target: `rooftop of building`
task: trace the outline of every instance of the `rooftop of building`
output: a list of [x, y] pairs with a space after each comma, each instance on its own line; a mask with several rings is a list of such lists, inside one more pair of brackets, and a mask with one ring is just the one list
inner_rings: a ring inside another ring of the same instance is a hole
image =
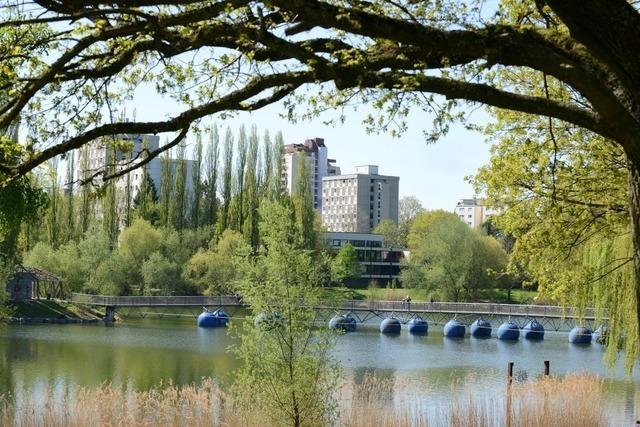
[[484, 206], [484, 199], [475, 198], [472, 198], [468, 199], [460, 199], [457, 204], [456, 206], [459, 207], [469, 207], [480, 206]]
[[285, 144], [284, 149], [285, 153], [290, 154], [298, 152], [307, 152], [305, 153], [318, 152], [319, 147], [326, 147], [325, 143], [323, 138], [308, 138], [303, 143]]

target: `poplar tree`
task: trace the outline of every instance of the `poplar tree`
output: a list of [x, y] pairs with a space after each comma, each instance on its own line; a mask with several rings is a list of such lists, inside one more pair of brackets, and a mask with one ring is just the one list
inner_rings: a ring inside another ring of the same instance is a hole
[[162, 159], [161, 179], [160, 200], [160, 215], [161, 223], [164, 227], [168, 227], [170, 223], [170, 209], [173, 197], [173, 173], [171, 161], [171, 150]]
[[59, 162], [58, 158], [52, 158], [49, 162], [49, 205], [47, 225], [49, 243], [52, 248], [56, 248], [58, 244], [58, 235], [59, 225], [57, 219], [59, 193], [58, 186], [58, 166]]
[[236, 173], [237, 205], [236, 204], [237, 212], [236, 224], [236, 228], [241, 231], [245, 216], [244, 208], [245, 198], [245, 181], [246, 177], [245, 175], [248, 151], [248, 146], [245, 127], [243, 124], [240, 128], [238, 137], [237, 146]]
[[272, 175], [274, 168], [273, 152], [274, 146], [268, 130], [265, 130], [262, 142], [262, 162], [263, 166], [262, 170], [263, 178], [261, 182], [261, 187], [260, 194], [263, 196], [273, 199], [274, 184]]
[[311, 182], [311, 174], [307, 156], [303, 153], [298, 153], [298, 168], [295, 180], [294, 191], [292, 195], [292, 199], [294, 210], [297, 235], [301, 246], [307, 249], [313, 249], [316, 247], [317, 239], [315, 227], [316, 217], [315, 211], [313, 205], [313, 192]]
[[255, 125], [251, 129], [249, 140], [245, 184], [245, 213], [246, 217], [243, 224], [243, 233], [245, 237], [253, 247], [257, 247], [259, 238], [258, 231], [258, 215], [257, 211], [259, 203], [260, 168], [259, 163], [259, 139]]
[[283, 180], [284, 170], [284, 139], [281, 131], [278, 131], [275, 137], [274, 143], [273, 154], [273, 190], [275, 198], [281, 198], [284, 194]]
[[[135, 215], [137, 218], [141, 218], [154, 224], [158, 221], [158, 207], [156, 204], [158, 197], [156, 187], [148, 171], [148, 164], [142, 165], [142, 174], [140, 187], [133, 201], [133, 205], [135, 209]], [[143, 144], [143, 150], [145, 154], [145, 159], [148, 155], [149, 145], [149, 140], [144, 137]], [[162, 164], [164, 168], [164, 160]]]
[[229, 211], [232, 193], [232, 181], [233, 149], [234, 143], [232, 134], [230, 129], [228, 127], [225, 134], [223, 160], [223, 166], [222, 197], [223, 201], [221, 223], [221, 232], [229, 227]]
[[[112, 247], [116, 244], [117, 240], [119, 225], [118, 206], [116, 180], [109, 180], [105, 185], [105, 193], [103, 197], [102, 206], [103, 227], [110, 240]], [[116, 147], [108, 147], [107, 165], [105, 166], [107, 174], [113, 174], [116, 170]]]
[[[124, 223], [127, 228], [131, 223], [132, 200], [131, 181], [131, 173], [127, 173], [125, 176], [124, 201]], [[130, 163], [132, 159], [132, 152], [130, 151], [126, 154], [127, 163]]]
[[186, 208], [187, 193], [186, 188], [186, 175], [185, 146], [182, 142], [178, 147], [177, 154], [177, 158], [175, 161], [175, 173], [174, 196], [173, 203], [171, 203], [170, 212], [171, 222], [178, 232], [180, 232], [184, 229]]
[[[88, 184], [83, 184], [80, 188], [81, 205], [80, 216], [81, 231], [83, 236], [88, 229], [91, 211], [91, 205], [90, 194]], [[88, 146], [84, 146], [81, 150], [81, 154], [80, 159], [82, 175], [79, 178], [84, 181], [89, 176], [89, 171]]]
[[205, 224], [209, 224], [214, 225], [217, 220], [218, 208], [217, 189], [218, 173], [219, 151], [219, 133], [216, 125], [215, 124], [209, 134], [209, 141], [205, 163], [205, 170], [206, 182], [205, 186], [206, 202], [206, 213]]
[[65, 191], [65, 226], [66, 230], [65, 237], [65, 242], [75, 238], [75, 220], [74, 197], [73, 191], [74, 183], [75, 152], [71, 152], [67, 159]]
[[203, 148], [202, 141], [202, 136], [200, 132], [196, 136], [196, 141], [194, 157], [194, 162], [192, 168], [192, 185], [193, 191], [190, 217], [192, 228], [197, 229], [200, 225], [200, 213], [202, 194], [202, 187], [201, 176]]

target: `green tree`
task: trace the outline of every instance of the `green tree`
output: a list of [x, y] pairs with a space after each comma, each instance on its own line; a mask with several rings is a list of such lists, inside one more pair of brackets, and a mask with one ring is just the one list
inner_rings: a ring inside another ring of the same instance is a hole
[[59, 203], [58, 203], [60, 195], [59, 196], [58, 173], [58, 168], [59, 162], [56, 157], [49, 162], [48, 169], [49, 174], [48, 178], [49, 182], [48, 194], [49, 198], [49, 208], [47, 212], [47, 227], [49, 243], [54, 248], [58, 246], [59, 234], [59, 230], [60, 228], [58, 219]]
[[171, 211], [172, 201], [174, 197], [174, 173], [171, 158], [171, 153], [170, 151], [162, 158], [160, 192], [160, 216], [161, 224], [166, 227], [171, 225]]
[[180, 232], [185, 228], [188, 194], [186, 186], [187, 172], [185, 153], [185, 144], [179, 144], [177, 152], [177, 158], [175, 162], [175, 176], [173, 200], [170, 206], [170, 210], [171, 224]]
[[[84, 235], [89, 228], [90, 221], [92, 214], [92, 200], [88, 184], [80, 185], [81, 210], [80, 208], [80, 220], [81, 234]], [[89, 178], [89, 168], [88, 147], [86, 146], [81, 149], [80, 158], [81, 169], [82, 173], [79, 177], [83, 181]]]
[[245, 217], [242, 230], [245, 237], [252, 247], [257, 247], [259, 238], [258, 225], [258, 209], [260, 194], [260, 182], [259, 141], [257, 130], [254, 124], [251, 129], [249, 140], [246, 171], [245, 186]]
[[400, 248], [407, 246], [407, 235], [403, 235], [399, 227], [396, 223], [389, 219], [383, 219], [375, 228], [373, 231], [374, 234], [380, 234], [384, 236], [384, 242], [385, 246]]
[[293, 188], [292, 201], [294, 210], [295, 222], [295, 228], [299, 240], [302, 247], [309, 249], [315, 248], [317, 243], [316, 222], [316, 215], [313, 204], [313, 191], [311, 182], [311, 172], [308, 164], [308, 160], [305, 154], [298, 154], [298, 167]]
[[274, 198], [279, 199], [284, 195], [285, 191], [283, 187], [284, 163], [284, 138], [282, 133], [280, 130], [276, 135], [274, 140], [273, 157], [274, 166], [273, 167], [273, 190]]
[[[311, 326], [316, 314], [306, 308], [319, 302], [319, 290], [314, 272], [314, 262], [310, 252], [299, 246], [291, 213], [288, 208], [269, 201], [263, 201], [259, 209], [261, 218], [260, 227], [266, 250], [247, 262], [248, 266], [244, 278], [238, 282], [238, 288], [253, 314], [240, 329], [234, 329], [240, 336], [240, 345], [235, 349], [243, 364], [237, 376], [242, 392], [241, 404], [249, 410], [256, 410], [276, 425], [286, 425], [295, 426], [332, 424], [336, 413], [335, 388], [340, 374], [331, 354], [332, 337], [328, 330]], [[255, 316], [261, 313], [271, 313], [276, 306], [281, 320], [273, 329], [260, 324], [254, 325]]]
[[[118, 198], [116, 182], [112, 180], [107, 182], [103, 188], [104, 192], [102, 196], [101, 205], [101, 209], [103, 228], [109, 237], [114, 246], [118, 237], [118, 233], [120, 225], [120, 219], [118, 213]], [[117, 149], [113, 146], [107, 145], [108, 154], [109, 153], [106, 167], [107, 173], [115, 173], [116, 169], [116, 165], [115, 161], [117, 154]]]
[[342, 283], [346, 280], [351, 279], [356, 279], [360, 277], [361, 267], [358, 261], [357, 253], [355, 249], [351, 244], [347, 243], [339, 250], [331, 264], [331, 279], [335, 282]]
[[420, 214], [426, 212], [420, 201], [415, 196], [404, 196], [399, 201], [399, 209], [398, 228], [399, 232], [398, 241], [398, 246], [406, 247], [407, 243], [407, 238], [410, 231], [411, 225], [415, 217]]
[[[507, 257], [498, 242], [490, 236], [482, 236], [475, 230], [471, 229], [458, 218], [455, 214], [441, 211], [420, 214], [415, 220], [409, 236], [409, 247], [411, 254], [411, 259], [403, 273], [403, 279], [413, 286], [422, 287], [437, 293], [442, 300], [459, 301], [477, 300], [481, 290], [491, 287], [495, 284], [494, 272], [504, 271], [507, 263]], [[415, 282], [422, 278], [422, 283]]]
[[240, 277], [241, 271], [237, 263], [246, 261], [244, 257], [250, 252], [250, 248], [245, 242], [241, 234], [232, 230], [225, 230], [214, 248], [207, 251], [201, 248], [191, 257], [185, 267], [185, 276], [193, 282], [199, 292], [206, 295], [227, 294], [234, 290], [233, 285]]
[[87, 284], [87, 290], [92, 293], [107, 295], [131, 295], [133, 290], [131, 279], [131, 262], [114, 250], [111, 255], [102, 261], [90, 278]]
[[229, 212], [232, 195], [233, 161], [233, 151], [234, 143], [232, 134], [230, 129], [227, 128], [224, 141], [223, 160], [222, 191], [222, 199], [223, 203], [222, 208], [222, 213], [220, 225], [221, 231], [229, 227]]
[[245, 187], [247, 161], [249, 146], [244, 125], [241, 125], [238, 136], [236, 150], [235, 184], [237, 201], [236, 204], [236, 214], [232, 228], [238, 230], [242, 230], [242, 226], [244, 223], [246, 212], [244, 208], [246, 188]]
[[155, 225], [160, 219], [157, 203], [158, 199], [156, 187], [145, 166], [142, 173], [143, 174], [140, 187], [138, 192], [134, 198], [133, 204], [136, 217], [147, 221]]
[[125, 228], [120, 234], [119, 239], [118, 253], [122, 259], [124, 259], [130, 268], [129, 274], [130, 278], [129, 285], [131, 288], [138, 284], [140, 293], [144, 293], [144, 284], [141, 277], [141, 269], [143, 264], [151, 254], [159, 250], [162, 242], [162, 236], [160, 232], [152, 227], [150, 223], [144, 220], [137, 218], [130, 227]]
[[206, 179], [204, 192], [206, 201], [205, 202], [206, 206], [205, 210], [206, 214], [206, 219], [205, 223], [209, 225], [215, 225], [217, 221], [218, 211], [218, 196], [217, 194], [219, 162], [219, 136], [217, 126], [214, 125], [209, 132], [209, 143], [207, 149], [205, 164], [205, 175]]
[[190, 216], [192, 228], [198, 228], [201, 223], [200, 219], [202, 195], [203, 194], [202, 181], [202, 173], [203, 151], [202, 137], [201, 133], [197, 134], [192, 175], [192, 183], [193, 193]]
[[159, 252], [153, 252], [143, 264], [141, 270], [144, 286], [145, 294], [174, 295], [184, 295], [189, 293], [188, 286], [181, 276], [181, 270], [179, 266], [166, 258]]

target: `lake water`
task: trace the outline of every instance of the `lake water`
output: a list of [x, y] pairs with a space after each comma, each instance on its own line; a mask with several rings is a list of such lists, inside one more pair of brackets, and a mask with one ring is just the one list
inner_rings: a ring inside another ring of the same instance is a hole
[[[211, 376], [224, 382], [231, 380], [238, 362], [227, 348], [234, 342], [225, 329], [198, 329], [191, 318], [169, 319], [148, 318], [124, 321], [112, 327], [99, 325], [15, 325], [0, 327], [0, 394], [32, 393], [48, 389], [65, 390], [76, 385], [93, 386], [106, 382], [129, 385], [138, 389], [146, 389], [162, 383], [186, 384], [199, 381], [202, 377]], [[334, 354], [343, 366], [347, 379], [361, 380], [369, 371], [399, 383], [412, 383], [444, 402], [464, 384], [486, 393], [503, 394], [508, 361], [515, 361], [515, 376], [518, 381], [542, 374], [544, 360], [550, 360], [552, 373], [589, 372], [606, 377], [606, 395], [609, 408], [618, 417], [611, 425], [632, 425], [634, 417], [640, 416], [640, 375], [638, 367], [631, 378], [625, 376], [621, 364], [610, 371], [602, 363], [603, 348], [596, 344], [585, 347], [572, 345], [567, 342], [567, 334], [548, 332], [542, 342], [519, 341], [512, 344], [495, 339], [479, 340], [469, 338], [454, 340], [444, 338], [440, 327], [432, 327], [428, 337], [410, 336], [404, 328], [400, 336], [382, 336], [372, 324], [356, 332], [338, 337]]]

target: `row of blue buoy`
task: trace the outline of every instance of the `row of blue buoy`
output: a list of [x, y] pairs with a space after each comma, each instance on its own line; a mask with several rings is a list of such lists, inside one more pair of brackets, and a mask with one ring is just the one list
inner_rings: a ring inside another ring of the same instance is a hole
[[[519, 339], [521, 330], [525, 339], [530, 340], [543, 340], [545, 332], [544, 326], [534, 319], [529, 321], [522, 329], [513, 321], [508, 321], [501, 324], [496, 333], [498, 339], [508, 341], [515, 341]], [[569, 342], [575, 344], [589, 344], [592, 340], [601, 344], [606, 343], [607, 333], [606, 327], [601, 326], [594, 331], [582, 326], [576, 326], [569, 333]], [[202, 327], [216, 327], [227, 326], [230, 317], [221, 308], [214, 311], [205, 310], [197, 317], [197, 326]], [[357, 321], [350, 313], [345, 315], [336, 315], [329, 320], [329, 328], [353, 333], [357, 328]], [[478, 318], [470, 326], [470, 334], [475, 338], [491, 338], [492, 326], [490, 322], [482, 318]], [[466, 334], [466, 326], [456, 318], [447, 321], [443, 329], [444, 336], [450, 338], [463, 338]], [[257, 315], [253, 322], [257, 326], [262, 326], [270, 329], [280, 324], [282, 319], [279, 313], [270, 313], [264, 312]], [[415, 335], [427, 335], [429, 327], [428, 322], [419, 316], [415, 316], [407, 324], [408, 332]], [[401, 334], [401, 323], [398, 319], [391, 317], [383, 319], [380, 325], [380, 333], [391, 334]]]
[[[544, 340], [545, 328], [541, 323], [534, 319], [529, 321], [522, 329], [514, 321], [508, 321], [501, 324], [496, 333], [497, 339], [508, 341], [515, 341], [519, 339], [521, 333], [526, 340]], [[605, 327], [601, 326], [593, 332], [586, 327], [575, 326], [569, 334], [569, 342], [575, 344], [589, 344], [593, 340], [601, 344], [605, 343], [607, 331]], [[345, 332], [352, 332], [356, 330], [356, 319], [349, 314], [334, 316], [329, 323], [330, 328], [341, 330]], [[475, 338], [490, 338], [493, 330], [491, 323], [483, 318], [477, 318], [470, 326], [470, 334]], [[444, 336], [450, 338], [463, 338], [466, 334], [466, 325], [454, 318], [447, 322], [443, 329]], [[429, 326], [427, 321], [418, 315], [407, 323], [408, 332], [415, 335], [427, 335]], [[386, 334], [399, 334], [401, 330], [401, 323], [398, 319], [392, 317], [383, 319], [380, 325], [380, 332]]]

